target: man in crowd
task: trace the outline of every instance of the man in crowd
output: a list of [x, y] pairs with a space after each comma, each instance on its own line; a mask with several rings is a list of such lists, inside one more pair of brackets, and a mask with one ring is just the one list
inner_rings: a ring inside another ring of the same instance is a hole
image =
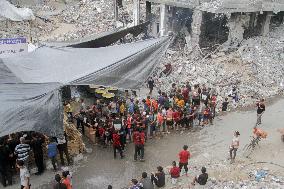
[[35, 162], [38, 169], [38, 173], [37, 171], [36, 175], [39, 175], [43, 173], [44, 171], [43, 154], [42, 144], [44, 143], [44, 136], [40, 136], [39, 134], [34, 133], [32, 134], [33, 140], [32, 138], [31, 144], [32, 150], [33, 148]]
[[135, 146], [134, 162], [135, 161], [137, 161], [137, 157], [139, 153], [140, 156], [140, 161], [144, 161], [144, 149], [145, 139], [145, 135], [142, 129], [140, 127], [138, 132], [138, 130], [133, 133], [133, 139]]
[[5, 143], [4, 138], [1, 138], [0, 141], [0, 168], [1, 182], [4, 187], [6, 187], [8, 181], [8, 185], [12, 185], [12, 175], [11, 168], [8, 162], [9, 162], [10, 151], [8, 146]]
[[188, 150], [188, 146], [186, 145], [184, 145], [183, 148], [183, 150], [179, 152], [181, 153], [177, 154], [179, 155], [179, 165], [180, 171], [181, 171], [183, 167], [184, 167], [184, 169], [187, 177], [188, 175], [187, 176], [188, 168], [188, 161], [190, 157], [190, 154]]
[[61, 165], [65, 166], [65, 162], [64, 160], [63, 153], [65, 154], [67, 161], [68, 165], [70, 165], [70, 160], [68, 150], [67, 142], [66, 138], [66, 134], [64, 134], [61, 138], [57, 138], [57, 143], [58, 143], [57, 147], [60, 155]]
[[120, 136], [118, 135], [118, 131], [115, 131], [112, 136], [113, 145], [114, 155], [115, 160], [116, 158], [116, 151], [118, 150], [120, 154], [121, 158], [121, 160], [124, 156], [123, 155], [122, 146], [120, 140]]
[[26, 167], [28, 167], [28, 162], [30, 150], [30, 145], [25, 143], [25, 139], [26, 138], [22, 137], [20, 139], [20, 144], [17, 145], [15, 149], [15, 153], [17, 157], [18, 162], [19, 161], [23, 161]]

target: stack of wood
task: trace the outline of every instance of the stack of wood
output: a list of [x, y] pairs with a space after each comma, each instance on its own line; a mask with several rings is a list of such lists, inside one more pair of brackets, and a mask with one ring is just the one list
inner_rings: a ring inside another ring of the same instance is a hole
[[82, 138], [82, 134], [77, 130], [76, 126], [72, 123], [68, 123], [67, 121], [67, 117], [65, 115], [64, 117], [64, 129], [66, 133], [68, 142], [68, 149], [69, 153], [71, 156], [75, 156], [81, 153], [85, 152], [85, 145]]

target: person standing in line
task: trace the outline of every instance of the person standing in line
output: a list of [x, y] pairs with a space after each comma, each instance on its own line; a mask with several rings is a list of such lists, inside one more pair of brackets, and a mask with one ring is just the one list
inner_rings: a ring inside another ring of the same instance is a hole
[[17, 160], [22, 161], [23, 161], [26, 167], [28, 168], [28, 162], [30, 150], [30, 145], [25, 143], [25, 139], [26, 138], [22, 137], [20, 139], [20, 144], [17, 145], [15, 149], [15, 153], [17, 156]]
[[65, 164], [63, 154], [64, 153], [66, 157], [68, 165], [70, 165], [70, 160], [68, 150], [67, 142], [66, 137], [66, 132], [61, 138], [57, 138], [57, 145], [58, 143], [57, 147], [60, 155], [61, 165], [65, 166]]
[[3, 186], [6, 187], [8, 181], [8, 185], [12, 185], [12, 173], [9, 161], [9, 157], [11, 153], [9, 148], [7, 144], [6, 146], [5, 140], [4, 138], [0, 138], [0, 172], [1, 180], [0, 180]]
[[135, 131], [135, 133], [133, 135], [133, 139], [135, 146], [134, 162], [135, 161], [137, 161], [137, 157], [139, 153], [140, 156], [140, 160], [141, 162], [145, 161], [144, 158], [144, 149], [145, 139], [145, 135], [142, 129], [139, 129], [139, 131]]
[[38, 169], [38, 172], [34, 174], [38, 175], [41, 175], [44, 171], [44, 167], [43, 152], [42, 145], [44, 142], [44, 138], [43, 134], [41, 137], [39, 134], [34, 133], [32, 134], [33, 140], [32, 138], [31, 144], [32, 150], [33, 148], [35, 162]]
[[239, 138], [240, 134], [239, 131], [235, 131], [234, 134], [234, 138], [233, 136], [232, 142], [230, 146], [230, 151], [229, 149], [231, 163], [234, 163], [236, 155], [236, 153], [239, 147]]
[[47, 153], [48, 157], [52, 160], [51, 161], [55, 172], [57, 170], [56, 163], [57, 159], [56, 161], [57, 151], [57, 144], [53, 138], [52, 139], [51, 137], [50, 142], [47, 146]]
[[112, 134], [113, 147], [114, 153], [114, 157], [116, 160], [116, 151], [118, 150], [120, 154], [122, 160], [123, 156], [124, 158], [123, 154], [122, 147], [120, 140], [120, 136], [119, 136], [117, 131], [113, 131], [115, 132]]
[[258, 103], [257, 101], [256, 107], [257, 105], [257, 117], [256, 126], [261, 124], [261, 122], [262, 116], [265, 111], [265, 108], [264, 99], [261, 99]]
[[21, 189], [30, 189], [30, 174], [27, 168], [25, 167], [24, 162], [23, 160], [17, 160], [17, 167], [19, 168], [20, 172], [20, 177]]
[[179, 155], [179, 165], [180, 171], [181, 171], [183, 167], [184, 167], [184, 169], [187, 177], [188, 175], [188, 161], [190, 158], [190, 152], [188, 151], [188, 147], [189, 146], [185, 145], [183, 146], [183, 150], [179, 152], [181, 153], [177, 154]]
[[152, 95], [152, 93], [154, 86], [154, 81], [152, 77], [151, 76], [148, 80], [148, 82], [149, 94]]

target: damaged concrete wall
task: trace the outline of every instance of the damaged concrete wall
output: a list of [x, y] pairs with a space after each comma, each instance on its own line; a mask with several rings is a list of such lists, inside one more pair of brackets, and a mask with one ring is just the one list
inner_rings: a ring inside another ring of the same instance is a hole
[[193, 48], [199, 45], [199, 41], [201, 32], [202, 20], [203, 16], [202, 11], [195, 9], [193, 12], [192, 20], [192, 24], [191, 41], [191, 45]]
[[227, 45], [234, 46], [240, 45], [239, 44], [243, 41], [245, 28], [249, 27], [250, 19], [250, 15], [246, 14], [243, 15], [239, 14], [233, 14], [229, 16], [228, 27], [229, 29], [229, 33], [228, 40], [225, 44]]

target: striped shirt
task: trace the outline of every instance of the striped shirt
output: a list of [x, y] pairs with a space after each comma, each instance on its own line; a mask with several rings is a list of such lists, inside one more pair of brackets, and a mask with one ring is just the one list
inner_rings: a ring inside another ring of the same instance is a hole
[[17, 159], [20, 160], [24, 161], [28, 159], [29, 155], [30, 148], [29, 144], [18, 144], [15, 149], [15, 154], [17, 155]]

